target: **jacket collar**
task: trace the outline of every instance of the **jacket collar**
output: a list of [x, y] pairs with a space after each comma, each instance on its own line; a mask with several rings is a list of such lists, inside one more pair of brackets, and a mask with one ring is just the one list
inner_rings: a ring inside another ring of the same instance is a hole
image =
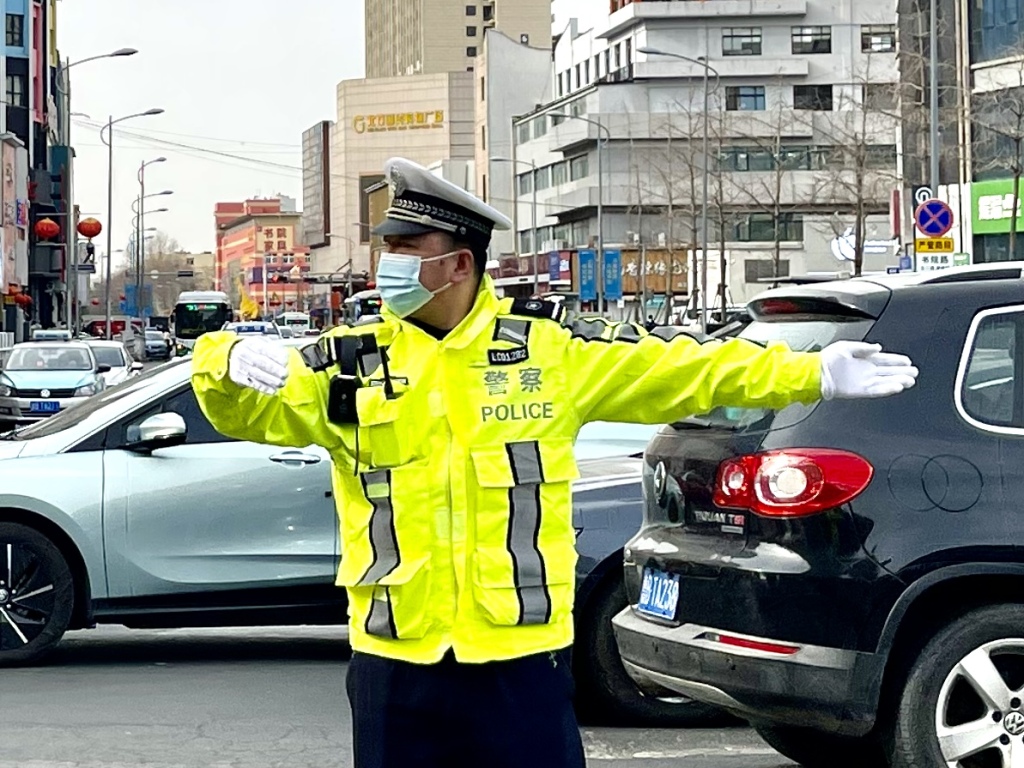
[[[500, 301], [496, 293], [492, 278], [485, 274], [480, 284], [475, 302], [469, 313], [440, 343], [446, 348], [463, 349], [470, 345], [477, 337], [491, 326], [499, 311]], [[385, 304], [381, 312], [388, 320], [398, 323], [403, 331], [408, 330], [409, 322], [400, 319], [388, 310]]]

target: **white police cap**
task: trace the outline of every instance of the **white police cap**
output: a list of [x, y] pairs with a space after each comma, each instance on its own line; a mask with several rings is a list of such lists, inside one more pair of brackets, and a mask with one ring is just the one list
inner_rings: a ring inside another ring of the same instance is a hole
[[471, 242], [489, 242], [493, 229], [506, 230], [512, 228], [510, 219], [458, 186], [432, 173], [423, 166], [403, 158], [391, 158], [385, 164], [385, 178], [391, 189], [393, 198], [384, 221], [372, 231], [378, 236], [414, 236], [436, 231], [446, 232], [457, 238], [464, 238]]

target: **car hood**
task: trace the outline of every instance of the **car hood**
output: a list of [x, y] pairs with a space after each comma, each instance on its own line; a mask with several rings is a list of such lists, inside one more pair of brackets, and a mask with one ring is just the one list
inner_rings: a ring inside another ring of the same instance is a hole
[[14, 440], [6, 441], [0, 440], [0, 461], [8, 459], [16, 458], [21, 454], [27, 444], [23, 441]]
[[52, 370], [30, 371], [13, 371], [5, 370], [0, 375], [0, 380], [6, 379], [17, 389], [72, 389], [93, 383], [95, 375], [92, 371], [66, 371]]

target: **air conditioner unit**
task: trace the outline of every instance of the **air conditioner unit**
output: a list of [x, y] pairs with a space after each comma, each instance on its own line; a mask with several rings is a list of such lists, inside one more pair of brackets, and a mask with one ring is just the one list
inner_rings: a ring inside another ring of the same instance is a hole
[[570, 247], [570, 243], [565, 240], [555, 240], [552, 250], [568, 250]]
[[667, 244], [667, 236], [665, 232], [661, 232], [657, 234], [657, 242], [658, 246], [664, 248]]
[[634, 245], [640, 245], [640, 237], [639, 233], [631, 233], [631, 238], [630, 242]]

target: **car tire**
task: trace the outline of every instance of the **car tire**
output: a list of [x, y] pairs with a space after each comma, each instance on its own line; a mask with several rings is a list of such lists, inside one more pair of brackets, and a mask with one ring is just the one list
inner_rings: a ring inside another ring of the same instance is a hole
[[0, 607], [0, 667], [23, 665], [39, 661], [58, 644], [71, 623], [74, 606], [74, 592], [73, 575], [60, 550], [45, 536], [34, 529], [20, 524], [0, 522]]
[[781, 754], [805, 768], [887, 768], [888, 764], [883, 746], [876, 739], [847, 737], [796, 727], [754, 724], [754, 728], [764, 741]]
[[[1024, 750], [1024, 697], [1020, 693], [1019, 670], [1024, 662], [1024, 607], [1017, 605], [998, 605], [975, 610], [948, 625], [930, 640], [914, 661], [898, 702], [890, 740], [890, 760], [893, 768], [930, 768], [936, 765], [959, 765], [960, 757], [944, 759], [938, 732], [940, 727], [970, 727], [981, 741], [990, 740], [993, 762], [985, 762], [986, 756], [974, 752], [979, 765], [1000, 765], [998, 752], [1002, 752], [1002, 765], [1018, 764], [1019, 755], [1011, 761], [1010, 750]], [[989, 691], [989, 697], [995, 706], [985, 701], [980, 689]], [[976, 686], [968, 681], [968, 672], [980, 681]]]
[[629, 605], [621, 573], [616, 572], [609, 575], [597, 586], [582, 610], [581, 619], [577, 624], [577, 637], [573, 654], [574, 675], [577, 687], [577, 709], [588, 723], [622, 726], [655, 727], [694, 727], [729, 722], [730, 718], [717, 708], [683, 697], [663, 699], [645, 695], [627, 673], [621, 661], [612, 628], [612, 618]]

